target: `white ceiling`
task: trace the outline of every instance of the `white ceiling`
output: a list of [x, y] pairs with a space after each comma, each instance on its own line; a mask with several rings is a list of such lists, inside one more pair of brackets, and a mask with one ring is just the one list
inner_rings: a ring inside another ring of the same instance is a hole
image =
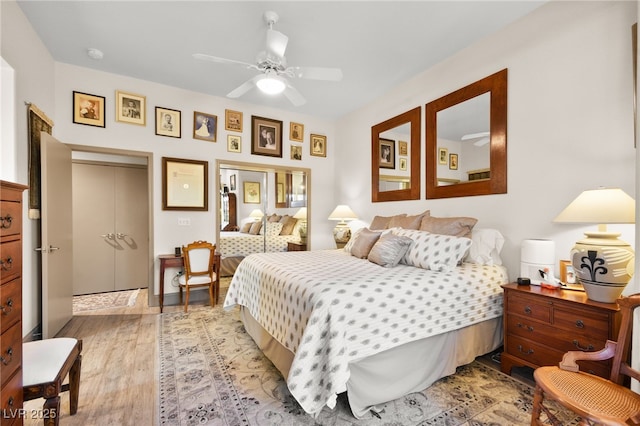
[[[290, 66], [341, 67], [345, 78], [339, 82], [291, 79], [292, 83], [307, 100], [305, 105], [295, 108], [283, 96], [271, 97], [252, 90], [240, 98], [241, 101], [330, 118], [340, 117], [368, 103], [398, 85], [487, 35], [508, 25], [541, 5], [544, 1], [297, 1], [55, 1], [17, 0], [20, 6], [56, 61], [146, 80], [222, 97], [258, 72], [239, 67], [195, 60], [191, 54], [202, 53], [252, 63], [265, 44], [266, 25], [263, 19], [264, 11], [276, 11], [281, 18], [273, 28], [289, 36], [286, 58]], [[99, 62], [87, 56], [87, 48], [97, 48], [105, 54]]]

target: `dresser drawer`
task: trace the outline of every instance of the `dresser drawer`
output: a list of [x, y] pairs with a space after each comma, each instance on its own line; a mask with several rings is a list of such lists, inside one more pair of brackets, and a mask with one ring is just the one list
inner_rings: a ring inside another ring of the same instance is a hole
[[510, 335], [507, 340], [507, 344], [506, 351], [514, 356], [538, 366], [551, 365], [557, 365], [562, 358], [564, 352], [553, 349], [537, 342], [520, 337], [521, 336]]
[[[2, 411], [0, 414], [2, 417], [2, 425], [4, 425], [7, 418], [18, 418], [24, 415], [22, 410], [23, 404], [22, 374], [15, 374], [2, 389], [0, 397], [0, 406]], [[11, 421], [6, 421], [7, 424], [12, 424]], [[22, 425], [22, 422], [17, 423]]]
[[22, 278], [17, 278], [0, 286], [0, 333], [3, 333], [10, 327], [21, 320], [22, 309], [22, 299], [21, 295], [22, 285]]
[[554, 311], [554, 325], [559, 328], [606, 341], [609, 334], [609, 316], [605, 313], [594, 311], [587, 309], [582, 310], [572, 309], [563, 306], [557, 307]]
[[4, 282], [8, 280], [21, 275], [22, 267], [22, 245], [20, 240], [5, 242], [0, 246], [0, 281]]
[[552, 313], [552, 305], [546, 300], [541, 298], [524, 296], [509, 292], [507, 301], [508, 305], [509, 314], [514, 314], [532, 318], [549, 323], [551, 323]]
[[8, 201], [0, 201], [0, 236], [3, 236], [20, 234], [22, 229], [22, 216], [21, 211], [22, 207], [21, 203]]
[[0, 382], [3, 386], [20, 367], [22, 358], [22, 332], [21, 323], [17, 323], [8, 330], [0, 335]]

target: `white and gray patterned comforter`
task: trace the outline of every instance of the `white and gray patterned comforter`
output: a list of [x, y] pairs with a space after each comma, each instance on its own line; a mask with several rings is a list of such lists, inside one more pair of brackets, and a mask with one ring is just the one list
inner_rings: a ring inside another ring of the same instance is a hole
[[236, 232], [226, 232], [220, 232], [220, 240], [217, 249], [223, 257], [240, 256], [248, 256], [249, 254], [267, 252], [282, 252], [287, 251], [288, 242], [293, 242], [301, 240], [298, 235], [288, 235], [266, 236], [266, 245], [264, 235], [258, 235]]
[[451, 272], [437, 272], [400, 264], [393, 268], [383, 268], [365, 259], [358, 259], [341, 250], [254, 254], [242, 260], [234, 275], [224, 303], [225, 310], [237, 305], [245, 306], [253, 317], [278, 341], [295, 354], [287, 381], [291, 393], [309, 414], [318, 414], [325, 405], [334, 408], [337, 394], [345, 391], [349, 374], [349, 362], [360, 359], [409, 342], [454, 330], [502, 315], [502, 284], [508, 281], [506, 269], [501, 266], [486, 266], [464, 263]]

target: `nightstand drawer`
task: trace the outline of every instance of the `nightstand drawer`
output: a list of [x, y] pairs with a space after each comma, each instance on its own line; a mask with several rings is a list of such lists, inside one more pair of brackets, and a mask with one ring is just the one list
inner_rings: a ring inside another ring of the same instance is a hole
[[21, 211], [22, 207], [21, 203], [17, 202], [5, 201], [4, 200], [0, 202], [0, 236], [4, 236], [20, 234], [22, 229], [22, 215]]
[[20, 366], [22, 358], [22, 332], [21, 323], [17, 323], [4, 333], [0, 337], [0, 381], [3, 386], [17, 370]]
[[[6, 418], [19, 418], [23, 415], [21, 411], [23, 404], [22, 374], [15, 374], [7, 384], [7, 385], [2, 388], [2, 392], [0, 396], [0, 415], [2, 419], [2, 423], [4, 426]], [[9, 420], [6, 424], [13, 424]], [[23, 424], [20, 420], [18, 424]]]
[[564, 352], [552, 349], [544, 345], [534, 341], [522, 338], [518, 336], [511, 335], [508, 339], [508, 343], [506, 349], [507, 352], [521, 359], [529, 362], [538, 366], [551, 365], [557, 365], [562, 358]]
[[583, 311], [569, 309], [563, 306], [554, 310], [554, 324], [556, 327], [575, 332], [580, 334], [602, 339], [604, 342], [607, 338], [609, 333], [609, 319], [608, 314], [596, 312], [586, 309]]
[[547, 323], [551, 323], [551, 319], [552, 305], [547, 301], [541, 298], [523, 296], [520, 294], [508, 293], [508, 300], [509, 312], [510, 314], [519, 315], [536, 319]]
[[3, 243], [2, 242], [0, 256], [0, 278], [1, 282], [5, 282], [15, 276], [19, 276], [22, 271], [22, 244], [20, 240], [7, 242]]
[[9, 327], [21, 320], [22, 306], [22, 299], [21, 295], [22, 285], [21, 278], [17, 278], [0, 286], [0, 318], [1, 320], [0, 333], [4, 333]]

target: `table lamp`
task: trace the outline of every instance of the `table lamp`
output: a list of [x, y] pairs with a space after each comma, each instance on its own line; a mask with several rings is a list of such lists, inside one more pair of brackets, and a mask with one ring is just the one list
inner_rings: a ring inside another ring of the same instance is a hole
[[302, 206], [295, 214], [292, 218], [298, 219], [300, 222], [299, 230], [300, 240], [301, 243], [306, 243], [307, 239], [307, 208]]
[[351, 236], [351, 232], [346, 222], [348, 220], [353, 220], [358, 218], [353, 211], [346, 205], [338, 205], [327, 219], [340, 221], [333, 230], [334, 239], [338, 247], [339, 248], [343, 247], [349, 240]]
[[259, 209], [255, 209], [250, 213], [249, 217], [254, 218], [254, 221], [257, 222], [261, 220], [264, 215], [262, 211]]
[[598, 224], [598, 231], [585, 232], [586, 238], [576, 242], [570, 253], [571, 262], [579, 281], [583, 286], [589, 299], [600, 302], [611, 303], [616, 301], [634, 274], [634, 251], [628, 243], [619, 239], [620, 234], [607, 231], [606, 224], [615, 224], [635, 223], [635, 200], [619, 188], [602, 188], [584, 191], [555, 218], [553, 222], [570, 223], [589, 223]]

